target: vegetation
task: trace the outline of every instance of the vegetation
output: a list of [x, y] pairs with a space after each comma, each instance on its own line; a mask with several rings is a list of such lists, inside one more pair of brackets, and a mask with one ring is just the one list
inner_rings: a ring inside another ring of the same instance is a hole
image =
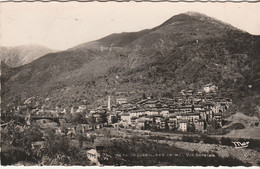
[[[259, 48], [260, 36], [254, 36], [223, 23], [203, 15], [180, 14], [171, 18], [161, 25], [152, 29], [133, 33], [114, 34], [90, 43], [84, 44], [69, 50], [48, 54], [28, 64], [15, 68], [11, 68], [1, 63], [2, 102], [1, 109], [1, 123], [8, 123], [1, 132], [1, 165], [12, 165], [21, 162], [44, 165], [90, 165], [82, 148], [85, 140], [94, 142], [94, 137], [85, 138], [79, 135], [75, 137], [80, 144], [76, 146], [65, 136], [57, 134], [52, 129], [46, 129], [43, 133], [35, 124], [28, 128], [22, 114], [13, 110], [31, 96], [35, 96], [43, 108], [53, 109], [57, 107], [64, 108], [84, 104], [90, 106], [103, 104], [109, 94], [113, 94], [117, 91], [133, 92], [128, 97], [141, 97], [145, 99], [149, 96], [156, 97], [172, 97], [182, 89], [199, 89], [207, 83], [213, 83], [219, 87], [220, 96], [227, 96], [234, 101], [234, 106], [230, 110], [230, 114], [240, 111], [251, 116], [259, 116], [259, 76], [260, 52]], [[214, 157], [187, 156], [187, 153], [196, 154], [196, 153], [172, 146], [161, 144], [135, 137], [130, 139], [120, 140], [114, 140], [113, 146], [99, 147], [100, 162], [105, 165], [142, 165], [146, 166], [153, 165], [212, 165], [216, 166], [223, 165], [233, 166], [240, 165], [248, 165], [236, 159], [231, 158], [222, 158], [213, 153]], [[183, 136], [183, 141], [230, 145], [230, 140], [226, 138], [215, 139], [206, 135], [198, 137]], [[65, 119], [72, 124], [83, 123], [95, 123], [93, 118], [85, 118], [83, 113], [67, 114]], [[250, 141], [249, 148], [259, 147], [257, 140], [241, 140], [240, 141]], [[100, 46], [109, 47], [114, 44], [111, 50], [100, 50]], [[99, 121], [106, 124], [106, 116], [102, 115]], [[166, 139], [158, 136], [149, 136], [153, 140]], [[230, 127], [243, 128], [243, 124], [238, 123]], [[214, 130], [218, 129], [218, 124], [213, 122], [212, 125]], [[43, 141], [43, 145], [38, 147], [32, 145]], [[112, 133], [106, 132], [106, 137], [110, 137]], [[173, 151], [178, 156], [171, 156]], [[97, 45], [93, 47], [93, 43]]]
[[143, 139], [136, 137], [124, 140], [114, 140], [112, 146], [99, 147], [98, 151], [100, 155], [99, 159], [100, 163], [104, 165], [129, 166], [143, 166], [168, 165], [191, 166], [197, 165], [202, 166], [221, 166], [219, 165], [226, 166], [247, 166], [249, 165], [231, 157], [227, 158], [221, 158], [215, 154], [205, 153], [205, 157], [202, 156], [201, 153], [184, 150], [176, 147], [165, 144], [156, 143]]
[[[254, 36], [236, 29], [223, 23], [202, 15], [181, 14], [173, 17], [161, 25], [152, 29], [134, 33], [115, 34], [101, 39], [96, 42], [102, 46], [109, 47], [113, 42], [114, 46], [113, 51], [99, 49], [100, 46], [92, 48], [89, 43], [81, 45], [70, 50], [48, 54], [27, 65], [10, 70], [4, 70], [2, 81], [4, 87], [2, 88], [3, 108], [9, 113], [8, 103], [14, 105], [22, 102], [29, 97], [34, 96], [41, 96], [44, 98], [50, 98], [50, 104], [53, 108], [57, 106], [66, 107], [72, 104], [77, 105], [84, 103], [91, 104], [102, 104], [102, 100], [106, 100], [105, 96], [119, 90], [128, 91], [126, 92], [135, 91], [132, 97], [141, 96], [143, 93], [157, 97], [166, 96], [170, 97], [182, 89], [198, 89], [203, 85], [212, 82], [218, 86], [222, 95], [232, 98], [238, 106], [237, 109], [243, 112], [253, 114], [259, 113], [257, 106], [257, 98], [256, 94], [259, 90], [257, 86], [259, 58], [260, 54], [258, 47], [260, 40], [258, 36]], [[248, 99], [249, 104], [240, 104]], [[172, 23], [178, 23], [178, 24], [172, 27]], [[250, 102], [251, 98], [256, 102]], [[247, 87], [251, 84], [251, 88]]]
[[85, 153], [81, 151], [80, 146], [72, 146], [69, 139], [64, 136], [56, 134], [53, 130], [49, 128], [44, 131], [44, 137], [42, 132], [37, 125], [33, 125], [24, 129], [14, 124], [12, 124], [5, 127], [5, 129], [1, 133], [1, 165], [13, 165], [19, 163], [23, 163], [26, 165], [84, 165], [90, 165]]

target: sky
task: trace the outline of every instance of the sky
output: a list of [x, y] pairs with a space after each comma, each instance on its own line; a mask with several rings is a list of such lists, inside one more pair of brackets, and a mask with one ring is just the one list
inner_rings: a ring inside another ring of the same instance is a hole
[[64, 50], [75, 46], [79, 44], [98, 39], [113, 33], [139, 31], [143, 29], [152, 28], [159, 25], [171, 17], [180, 13], [191, 11], [199, 12], [223, 21], [243, 30], [255, 35], [260, 35], [260, 3], [199, 3], [201, 2], [193, 3], [181, 2], [177, 3], [165, 2], [155, 2], [157, 3], [148, 2], [70, 2], [63, 3], [57, 2], [24, 2], [20, 3], [6, 2], [0, 4], [0, 46], [16, 46], [30, 44], [39, 44], [55, 50]]

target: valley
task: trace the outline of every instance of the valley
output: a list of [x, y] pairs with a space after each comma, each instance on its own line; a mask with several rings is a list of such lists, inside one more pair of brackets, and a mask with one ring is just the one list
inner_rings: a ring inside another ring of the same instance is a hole
[[[259, 166], [259, 121], [260, 113], [259, 108], [260, 36], [253, 35], [218, 20], [196, 12], [186, 12], [172, 17], [160, 25], [150, 29], [146, 29], [136, 32], [115, 33], [94, 41], [84, 43], [62, 51], [56, 51], [40, 47], [34, 52], [21, 52], [21, 58], [19, 54], [4, 52], [1, 58], [1, 137], [1, 161], [3, 165], [14, 165], [18, 164], [31, 165], [141, 165], [145, 166], [158, 165], [186, 165], [190, 166], [199, 165], [206, 166], [210, 165], [219, 166]], [[241, 143], [238, 148], [233, 142]], [[37, 47], [28, 47], [33, 50]]]

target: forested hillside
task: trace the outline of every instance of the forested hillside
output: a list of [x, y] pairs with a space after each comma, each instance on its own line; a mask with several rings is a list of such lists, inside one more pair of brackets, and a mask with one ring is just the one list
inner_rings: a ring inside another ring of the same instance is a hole
[[5, 110], [23, 101], [27, 98], [33, 96], [37, 96], [43, 98], [50, 98], [53, 107], [60, 105], [65, 107], [74, 104], [82, 104], [83, 101], [90, 105], [107, 98], [107, 95], [112, 95], [117, 91], [124, 91], [131, 92], [133, 97], [141, 97], [142, 93], [150, 94], [156, 97], [165, 96], [169, 97], [183, 89], [198, 89], [208, 83], [215, 83], [223, 94], [231, 96], [235, 101], [240, 101], [246, 98], [258, 98], [259, 94], [259, 88], [260, 40], [260, 36], [254, 36], [212, 18], [196, 13], [190, 12], [174, 16], [162, 24], [155, 28], [131, 33], [113, 34], [95, 41], [79, 45], [68, 50], [55, 53], [48, 54], [36, 60], [29, 64], [6, 71], [2, 69], [2, 73], [5, 72], [2, 78], [2, 90], [3, 106]]

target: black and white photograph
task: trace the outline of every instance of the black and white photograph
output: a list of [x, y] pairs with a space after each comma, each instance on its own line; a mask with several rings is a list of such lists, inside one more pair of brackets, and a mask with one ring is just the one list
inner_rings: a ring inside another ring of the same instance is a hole
[[129, 167], [146, 166], [215, 166], [244, 166], [260, 167], [260, 6], [260, 2], [156, 2], [76, 2], [21, 2], [1, 1], [0, 6], [0, 18], [1, 98], [1, 112], [0, 117], [1, 133], [0, 146], [1, 166], [85, 166], [125, 166]]

